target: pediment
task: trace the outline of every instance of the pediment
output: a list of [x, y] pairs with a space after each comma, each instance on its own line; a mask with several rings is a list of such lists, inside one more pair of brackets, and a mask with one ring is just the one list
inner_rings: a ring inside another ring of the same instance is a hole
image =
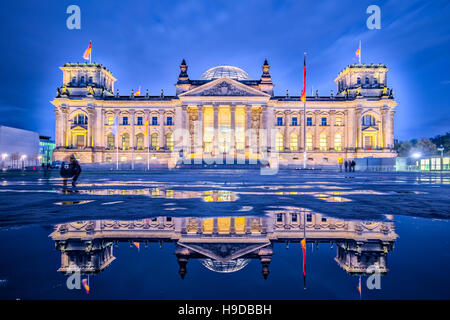
[[179, 95], [184, 97], [189, 96], [199, 97], [204, 96], [234, 96], [239, 97], [243, 96], [258, 97], [270, 97], [270, 95], [266, 93], [241, 83], [237, 81], [226, 77], [222, 77], [200, 86], [191, 90], [185, 92]]
[[362, 131], [369, 132], [377, 132], [378, 130], [378, 128], [373, 126], [369, 126], [367, 127], [362, 129]]
[[178, 244], [214, 260], [220, 261], [224, 262], [236, 259], [270, 244], [269, 240], [267, 243], [188, 243], [178, 242]]

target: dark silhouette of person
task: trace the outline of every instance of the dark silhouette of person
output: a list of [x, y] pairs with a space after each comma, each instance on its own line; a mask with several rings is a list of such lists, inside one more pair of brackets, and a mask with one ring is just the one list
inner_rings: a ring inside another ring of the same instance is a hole
[[355, 172], [355, 169], [356, 163], [353, 159], [351, 162], [351, 167], [353, 172]]
[[344, 162], [345, 172], [347, 172], [348, 171], [349, 163], [346, 159]]
[[61, 166], [60, 173], [61, 177], [63, 177], [63, 185], [67, 187], [67, 180], [72, 177], [72, 186], [75, 187], [76, 185], [77, 180], [80, 175], [82, 171], [81, 167], [78, 161], [76, 160], [75, 155], [71, 154], [69, 163], [64, 162]]

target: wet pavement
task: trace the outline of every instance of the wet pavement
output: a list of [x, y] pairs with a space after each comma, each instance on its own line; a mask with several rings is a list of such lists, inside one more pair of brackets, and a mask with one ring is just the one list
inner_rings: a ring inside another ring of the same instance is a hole
[[[260, 176], [258, 170], [161, 170], [148, 173], [113, 172], [83, 172], [76, 188], [65, 188], [57, 173], [0, 173], [0, 297], [6, 299], [320, 299], [450, 299], [450, 278], [446, 271], [450, 269], [450, 174], [390, 173], [328, 173], [285, 170], [274, 176]], [[67, 287], [67, 279], [79, 271], [80, 288], [71, 290]], [[361, 295], [357, 289], [359, 278], [362, 282]], [[301, 245], [303, 238], [306, 243], [304, 256]], [[84, 284], [90, 285], [88, 295]]]

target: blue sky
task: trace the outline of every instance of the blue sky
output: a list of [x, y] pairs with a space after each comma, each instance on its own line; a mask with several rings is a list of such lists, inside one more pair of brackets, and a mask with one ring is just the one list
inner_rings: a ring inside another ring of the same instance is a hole
[[[288, 88], [291, 95], [300, 95], [303, 53], [308, 52], [308, 93], [317, 89], [321, 95], [328, 95], [331, 89], [335, 90], [334, 77], [347, 65], [355, 62], [355, 51], [361, 39], [363, 63], [384, 63], [391, 69], [388, 75], [388, 85], [393, 88], [398, 105], [395, 118], [395, 137], [401, 140], [424, 136], [432, 136], [450, 131], [450, 64], [448, 54], [450, 50], [450, 1], [342, 1], [258, 0], [110, 1], [5, 1], [0, 14], [2, 33], [0, 79], [0, 124], [33, 130], [54, 137], [54, 111], [50, 103], [62, 81], [62, 72], [58, 68], [66, 62], [83, 62], [82, 55], [91, 39], [93, 43], [93, 61], [101, 63], [111, 70], [117, 79], [116, 86], [123, 95], [140, 86], [156, 96], [162, 88], [167, 95], [173, 95], [180, 62], [185, 57], [189, 67], [188, 73], [191, 79], [198, 79], [204, 71], [216, 65], [231, 64], [246, 70], [253, 79], [260, 79], [261, 66], [265, 58], [269, 60], [276, 95], [284, 95]], [[81, 30], [69, 30], [66, 26], [66, 9], [71, 3], [81, 7]], [[366, 9], [371, 3], [381, 7], [381, 30], [369, 30], [366, 26]]]

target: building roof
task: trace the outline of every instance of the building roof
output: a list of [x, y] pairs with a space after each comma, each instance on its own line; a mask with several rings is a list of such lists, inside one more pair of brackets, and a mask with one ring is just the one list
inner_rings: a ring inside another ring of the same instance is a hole
[[248, 74], [243, 70], [237, 67], [231, 66], [218, 66], [208, 70], [201, 76], [200, 80], [212, 80], [217, 79], [223, 77], [227, 77], [236, 80], [251, 80]]

